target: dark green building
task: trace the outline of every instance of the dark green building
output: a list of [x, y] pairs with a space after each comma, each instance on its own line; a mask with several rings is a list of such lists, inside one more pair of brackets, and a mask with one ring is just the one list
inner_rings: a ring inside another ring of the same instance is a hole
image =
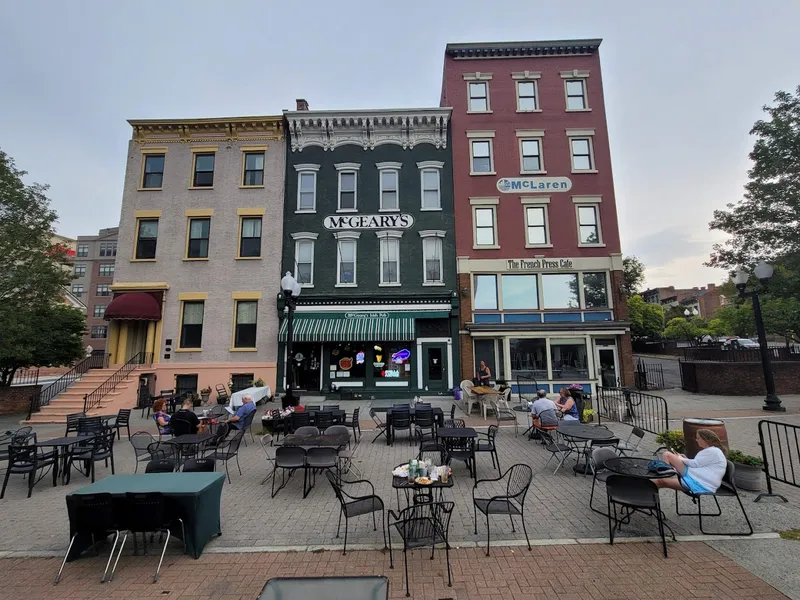
[[279, 334], [278, 388], [285, 387], [285, 360], [291, 362], [296, 390], [310, 394], [334, 394], [338, 397], [381, 397], [410, 398], [417, 395], [446, 394], [459, 383], [458, 310], [451, 153], [448, 142], [449, 108], [346, 111], [308, 111], [306, 102], [298, 100], [298, 110], [285, 113], [288, 141], [287, 147], [282, 272], [290, 271], [302, 287], [295, 314], [292, 357], [286, 357], [287, 318], [282, 296], [277, 297], [281, 323]]

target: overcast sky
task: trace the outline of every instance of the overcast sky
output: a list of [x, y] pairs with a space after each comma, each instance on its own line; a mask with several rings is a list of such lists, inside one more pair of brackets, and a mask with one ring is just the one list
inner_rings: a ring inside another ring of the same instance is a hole
[[304, 96], [313, 109], [437, 106], [439, 101], [444, 45], [450, 42], [603, 38], [601, 54], [623, 253], [637, 255], [646, 263], [648, 285], [694, 286], [723, 280], [725, 273], [701, 267], [718, 236], [707, 231], [713, 209], [741, 198], [752, 145], [749, 130], [777, 89], [793, 90], [800, 82], [797, 37], [800, 3], [795, 0], [732, 0], [677, 2], [657, 8], [643, 1], [435, 0], [266, 2], [254, 0], [19, 1], [0, 0], [0, 55], [4, 66], [0, 87], [0, 147], [30, 173], [28, 180], [51, 184], [50, 196], [60, 216], [58, 232], [73, 237], [118, 224], [129, 130], [125, 119], [279, 114]]

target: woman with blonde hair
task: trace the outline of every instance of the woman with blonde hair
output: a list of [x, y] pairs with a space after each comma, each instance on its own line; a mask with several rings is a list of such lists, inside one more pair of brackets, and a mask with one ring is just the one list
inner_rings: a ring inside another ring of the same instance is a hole
[[680, 476], [653, 480], [657, 486], [695, 493], [713, 493], [719, 488], [727, 469], [727, 457], [720, 438], [710, 429], [699, 429], [696, 433], [696, 441], [701, 449], [696, 455], [694, 459], [689, 459], [685, 455], [669, 452], [664, 453], [664, 461], [675, 469]]

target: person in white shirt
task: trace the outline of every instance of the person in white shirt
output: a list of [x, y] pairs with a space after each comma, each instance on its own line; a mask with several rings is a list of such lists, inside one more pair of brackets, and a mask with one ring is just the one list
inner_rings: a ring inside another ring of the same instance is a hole
[[679, 473], [680, 477], [673, 477], [653, 480], [657, 486], [696, 493], [713, 493], [719, 488], [727, 468], [727, 458], [720, 439], [714, 432], [708, 429], [699, 429], [696, 435], [696, 441], [701, 449], [696, 455], [694, 459], [689, 459], [684, 455], [665, 451], [663, 459]]

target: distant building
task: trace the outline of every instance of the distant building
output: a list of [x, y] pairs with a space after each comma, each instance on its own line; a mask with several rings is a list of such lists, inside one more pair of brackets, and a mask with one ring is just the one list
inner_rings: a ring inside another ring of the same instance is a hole
[[711, 282], [704, 287], [678, 288], [671, 286], [652, 288], [640, 293], [645, 302], [657, 304], [661, 304], [665, 309], [680, 306], [684, 310], [697, 310], [701, 318], [707, 319], [712, 318], [716, 310], [727, 303], [726, 297], [721, 292], [720, 288]]

